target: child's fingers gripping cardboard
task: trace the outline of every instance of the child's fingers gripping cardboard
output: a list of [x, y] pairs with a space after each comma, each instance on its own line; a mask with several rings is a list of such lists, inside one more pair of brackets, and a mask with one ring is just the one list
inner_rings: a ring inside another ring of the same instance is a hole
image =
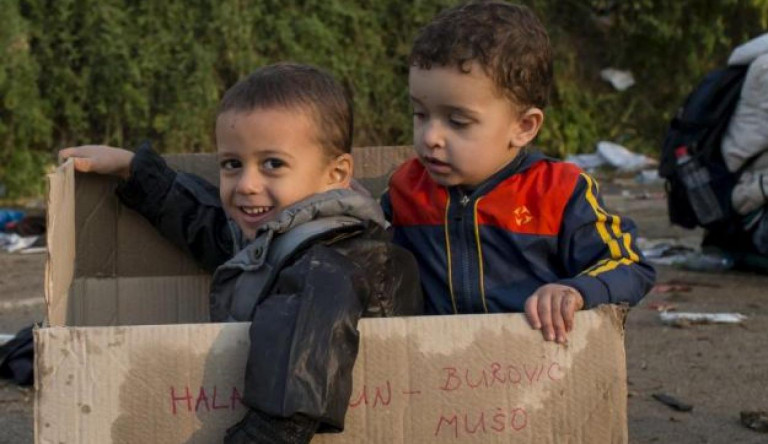
[[114, 175], [127, 179], [130, 173], [130, 164], [133, 158], [133, 153], [127, 150], [101, 145], [85, 145], [83, 146], [65, 148], [59, 152], [59, 161], [62, 162], [70, 158], [74, 160], [74, 166], [76, 171], [86, 173], [91, 173]]

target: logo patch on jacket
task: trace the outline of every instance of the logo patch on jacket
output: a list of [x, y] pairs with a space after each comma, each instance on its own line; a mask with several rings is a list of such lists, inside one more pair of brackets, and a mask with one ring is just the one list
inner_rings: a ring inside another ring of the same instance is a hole
[[516, 207], [513, 212], [514, 216], [515, 223], [519, 226], [524, 225], [532, 221], [533, 218], [528, 208], [524, 205]]

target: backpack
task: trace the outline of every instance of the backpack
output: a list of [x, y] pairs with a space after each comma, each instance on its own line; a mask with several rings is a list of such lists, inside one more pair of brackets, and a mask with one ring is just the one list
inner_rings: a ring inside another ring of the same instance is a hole
[[672, 120], [663, 143], [659, 167], [659, 175], [665, 178], [670, 222], [689, 229], [699, 226], [709, 229], [717, 229], [727, 227], [737, 219], [731, 205], [731, 194], [740, 173], [749, 162], [737, 172], [730, 172], [724, 162], [721, 150], [721, 142], [740, 97], [741, 90], [749, 65], [734, 65], [710, 72], [688, 96]]

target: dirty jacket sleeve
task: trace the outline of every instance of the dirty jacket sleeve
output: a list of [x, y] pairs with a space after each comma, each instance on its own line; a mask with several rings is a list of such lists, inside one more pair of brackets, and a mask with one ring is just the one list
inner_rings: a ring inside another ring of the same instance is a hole
[[352, 388], [352, 369], [358, 352], [359, 336], [357, 326], [371, 295], [371, 289], [364, 276], [365, 271], [339, 252], [324, 245], [315, 245], [299, 256], [294, 263], [281, 271], [273, 291], [256, 306], [250, 329], [250, 350], [246, 369], [244, 401], [249, 408], [271, 417], [290, 418], [300, 415], [319, 420], [319, 431], [342, 431]]
[[163, 159], [150, 148], [148, 144], [144, 144], [136, 152], [131, 164], [131, 177], [118, 186], [117, 195], [126, 206], [138, 212], [144, 217], [167, 239], [184, 250], [205, 269], [211, 272], [233, 256], [233, 235], [225, 213], [221, 205], [217, 187], [194, 175], [175, 171], [169, 167]]
[[645, 259], [636, 245], [636, 231], [634, 223], [630, 220], [607, 212], [600, 197], [597, 183], [589, 175], [582, 173], [566, 207], [559, 238], [558, 252], [567, 276], [573, 277], [561, 280], [556, 283], [570, 286], [578, 290], [583, 296], [586, 308], [591, 308], [603, 303], [627, 303], [634, 305], [641, 300], [655, 282], [655, 270]]

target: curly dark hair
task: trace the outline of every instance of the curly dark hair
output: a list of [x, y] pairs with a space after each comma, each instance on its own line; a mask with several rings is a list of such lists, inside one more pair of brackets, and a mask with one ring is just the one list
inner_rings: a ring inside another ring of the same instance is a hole
[[548, 102], [553, 76], [551, 45], [547, 33], [538, 17], [528, 7], [496, 1], [480, 1], [463, 4], [446, 10], [437, 15], [430, 23], [421, 29], [415, 40], [410, 56], [410, 64], [421, 69], [430, 69], [434, 66], [455, 66], [463, 72], [469, 72], [471, 62], [477, 62], [494, 82], [501, 92], [516, 104], [526, 108], [531, 107], [545, 108]]
[[309, 111], [314, 119], [320, 143], [330, 157], [351, 152], [353, 132], [353, 106], [351, 97], [347, 90], [328, 72], [313, 66], [287, 62], [283, 62], [259, 68], [230, 88], [224, 95], [219, 105], [218, 114], [222, 114], [228, 111], [246, 112], [258, 109], [281, 108], [285, 109], [296, 108]]

